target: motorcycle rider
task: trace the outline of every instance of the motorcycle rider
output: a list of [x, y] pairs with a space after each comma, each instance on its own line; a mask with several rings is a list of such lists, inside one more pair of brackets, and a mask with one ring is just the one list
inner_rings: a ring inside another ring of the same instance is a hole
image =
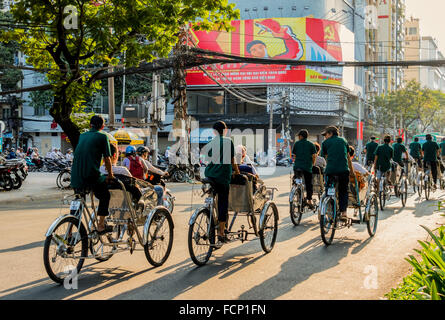
[[333, 178], [337, 177], [338, 181], [339, 204], [340, 218], [343, 220], [347, 219], [348, 193], [349, 177], [354, 178], [355, 174], [350, 157], [348, 156], [349, 146], [347, 142], [343, 137], [339, 137], [339, 131], [337, 127], [333, 126], [329, 126], [321, 133], [325, 138], [321, 148], [322, 156], [326, 157], [327, 163], [325, 173], [327, 177], [328, 184]]
[[[78, 144], [75, 150], [71, 176], [71, 185], [74, 190], [81, 190], [87, 188], [91, 188], [95, 195], [99, 200], [99, 204], [97, 212], [99, 219], [97, 229], [98, 233], [101, 234], [112, 232], [113, 228], [105, 224], [105, 217], [109, 215], [108, 208], [109, 207], [110, 195], [107, 184], [112, 183], [114, 179], [111, 162], [111, 153], [109, 140], [107, 135], [100, 131], [103, 130], [105, 121], [102, 116], [96, 115], [90, 119], [90, 130], [80, 135]], [[99, 168], [102, 157], [104, 160], [105, 168], [108, 173], [107, 177], [101, 175]]]
[[306, 204], [310, 209], [314, 209], [314, 206], [312, 202], [313, 189], [312, 178], [312, 169], [315, 164], [317, 153], [315, 145], [311, 142], [307, 140], [308, 136], [308, 131], [305, 129], [301, 129], [298, 134], [299, 141], [295, 142], [292, 150], [292, 154], [294, 162], [293, 168], [295, 176], [297, 174], [297, 170], [302, 170], [303, 172], [305, 183], [307, 196], [306, 197]]
[[134, 177], [142, 180], [144, 179], [144, 175], [148, 172], [148, 169], [145, 163], [136, 153], [136, 148], [133, 146], [128, 146], [125, 151], [126, 157], [123, 161], [123, 165], [126, 166]]
[[[163, 171], [153, 166], [148, 160], [149, 151], [150, 151], [148, 147], [140, 146], [142, 147], [138, 147], [137, 152], [141, 159], [145, 164], [147, 168], [147, 172], [150, 173], [150, 172], [161, 176], [161, 177], [165, 177], [169, 175], [169, 173], [165, 171]], [[155, 184], [154, 188], [157, 193], [158, 197], [158, 205], [162, 205], [162, 200], [164, 195], [165, 189], [160, 185]], [[148, 182], [150, 182], [149, 179]]]

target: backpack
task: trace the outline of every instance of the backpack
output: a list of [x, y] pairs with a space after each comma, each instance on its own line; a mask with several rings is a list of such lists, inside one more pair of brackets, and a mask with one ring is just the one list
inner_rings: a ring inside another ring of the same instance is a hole
[[144, 173], [143, 166], [139, 157], [137, 156], [134, 158], [129, 156], [130, 166], [129, 170], [133, 177], [140, 179], [143, 179], [144, 177]]

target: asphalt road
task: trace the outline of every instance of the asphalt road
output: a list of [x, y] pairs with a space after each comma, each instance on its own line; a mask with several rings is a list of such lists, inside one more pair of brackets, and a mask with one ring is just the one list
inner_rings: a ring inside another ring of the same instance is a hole
[[420, 225], [434, 228], [445, 220], [435, 209], [436, 200], [443, 198], [445, 194], [441, 191], [434, 193], [432, 202], [411, 193], [406, 207], [402, 210], [400, 201], [393, 197], [386, 210], [380, 213], [377, 233], [374, 238], [369, 238], [365, 225], [358, 225], [337, 232], [332, 246], [325, 247], [321, 240], [317, 217], [312, 214], [303, 217], [301, 225], [296, 227], [290, 222], [288, 200], [290, 185], [289, 168], [280, 168], [273, 176], [264, 179], [267, 185], [280, 188], [275, 197], [280, 216], [277, 242], [271, 254], [264, 254], [258, 240], [230, 243], [214, 253], [208, 264], [199, 268], [194, 265], [189, 256], [187, 245], [188, 221], [193, 209], [201, 205], [204, 199], [194, 196], [190, 185], [171, 183], [170, 187], [177, 199], [173, 216], [175, 225], [173, 249], [167, 262], [159, 268], [151, 267], [142, 251], [118, 253], [107, 262], [99, 263], [91, 259], [86, 262], [79, 277], [78, 288], [69, 290], [52, 282], [48, 277], [43, 266], [43, 245], [45, 233], [52, 221], [67, 210], [59, 201], [38, 201], [1, 205], [0, 218], [0, 299], [225, 299], [380, 299], [409, 272], [410, 265], [403, 259], [419, 247], [417, 240], [427, 239], [427, 235]]

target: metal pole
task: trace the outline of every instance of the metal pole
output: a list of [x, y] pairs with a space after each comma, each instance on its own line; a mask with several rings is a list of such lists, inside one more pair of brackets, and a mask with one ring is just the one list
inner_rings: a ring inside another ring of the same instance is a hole
[[[273, 140], [272, 142], [273, 134], [272, 135], [273, 127], [273, 106], [270, 101], [270, 95], [268, 91], [267, 98], [267, 103], [269, 107], [270, 116], [269, 123], [268, 143], [268, 158], [271, 159], [273, 155], [272, 156], [272, 152]], [[269, 92], [269, 87], [268, 90]]]
[[361, 134], [362, 133], [361, 116], [362, 118], [361, 111], [361, 104], [362, 100], [361, 98], [361, 94], [359, 94], [358, 107], [358, 129], [357, 127], [358, 133], [358, 148], [359, 162], [362, 163], [362, 156], [363, 142]]
[[152, 94], [152, 106], [153, 114], [151, 124], [151, 148], [153, 152], [152, 163], [156, 165], [157, 163], [157, 150], [158, 146], [157, 135], [157, 121], [159, 113], [158, 107], [159, 105], [158, 101], [159, 89], [159, 79], [157, 74], [153, 72]]
[[[125, 99], [126, 83], [126, 77], [124, 73], [123, 78], [123, 87], [122, 98], [121, 115], [121, 119], [123, 116], [123, 107], [125, 103]], [[126, 52], [124, 52], [124, 69], [125, 71], [125, 66]]]
[[[114, 77], [110, 77], [109, 79], [108, 77], [108, 95], [109, 115], [109, 123], [108, 128], [109, 126], [110, 131], [113, 130], [115, 122], [115, 110], [114, 91]], [[111, 73], [113, 72], [113, 68], [108, 71]]]

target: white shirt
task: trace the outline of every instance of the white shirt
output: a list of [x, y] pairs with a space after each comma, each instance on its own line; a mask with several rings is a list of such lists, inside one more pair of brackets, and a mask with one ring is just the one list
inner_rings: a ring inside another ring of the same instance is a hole
[[155, 167], [147, 160], [140, 158], [142, 159], [149, 172], [151, 172], [162, 176], [164, 173], [163, 171]]
[[[130, 177], [132, 177], [132, 176], [129, 170], [124, 166], [112, 166], [112, 171], [114, 175], [122, 175]], [[103, 174], [108, 175], [108, 173], [104, 165], [103, 164], [100, 168], [100, 172]]]
[[71, 153], [67, 153], [65, 156], [66, 160], [71, 161], [73, 160], [73, 154]]

